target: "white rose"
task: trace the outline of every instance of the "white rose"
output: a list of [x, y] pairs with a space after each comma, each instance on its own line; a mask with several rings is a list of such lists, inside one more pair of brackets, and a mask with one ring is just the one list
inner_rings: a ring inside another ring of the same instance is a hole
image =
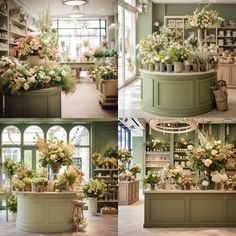
[[191, 151], [193, 150], [193, 145], [188, 145], [187, 148], [190, 152]]
[[202, 185], [206, 187], [207, 186], [209, 185], [209, 182], [205, 180], [202, 182]]
[[214, 145], [220, 145], [221, 144], [221, 140], [217, 140], [219, 141], [214, 141]]
[[207, 144], [206, 147], [207, 150], [211, 150], [212, 148], [213, 147], [209, 144]]
[[211, 155], [213, 155], [213, 156], [217, 154], [218, 152], [218, 151], [214, 149], [211, 151]]
[[25, 83], [24, 84], [24, 90], [28, 90], [30, 88], [29, 84]]
[[204, 165], [208, 167], [212, 164], [212, 160], [208, 159], [204, 160], [203, 161]]
[[60, 153], [60, 157], [63, 158], [65, 157], [65, 154], [64, 153]]
[[226, 182], [228, 179], [227, 175], [225, 174], [223, 174], [222, 177], [223, 182]]

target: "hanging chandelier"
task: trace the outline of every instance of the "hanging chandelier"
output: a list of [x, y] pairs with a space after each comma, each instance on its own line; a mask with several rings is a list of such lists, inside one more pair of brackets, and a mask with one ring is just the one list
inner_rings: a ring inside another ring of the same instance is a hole
[[149, 11], [148, 10], [148, 4], [153, 1], [149, 0], [139, 0], [137, 5], [137, 9], [140, 13], [145, 12]]
[[80, 11], [79, 6], [74, 6], [73, 9], [72, 14], [71, 12], [70, 17], [77, 18], [84, 16], [83, 15]]
[[62, 0], [62, 2], [64, 5], [71, 6], [80, 6], [88, 3], [88, 1], [86, 0]]
[[188, 118], [161, 118], [159, 119], [151, 119], [149, 123], [150, 128], [156, 131], [158, 131], [164, 133], [171, 133], [176, 134], [187, 133], [193, 131], [198, 128], [198, 124], [194, 119]]

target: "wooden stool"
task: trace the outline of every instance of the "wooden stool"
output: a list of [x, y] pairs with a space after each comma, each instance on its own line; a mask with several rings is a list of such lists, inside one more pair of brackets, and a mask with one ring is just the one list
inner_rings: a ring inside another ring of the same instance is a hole
[[83, 228], [83, 231], [86, 227], [84, 228], [83, 224], [79, 223], [81, 222], [79, 221], [84, 219], [83, 207], [85, 204], [86, 203], [76, 200], [73, 201], [73, 205], [72, 222], [75, 227], [76, 227], [76, 231], [77, 233], [79, 229], [79, 225], [81, 224]]

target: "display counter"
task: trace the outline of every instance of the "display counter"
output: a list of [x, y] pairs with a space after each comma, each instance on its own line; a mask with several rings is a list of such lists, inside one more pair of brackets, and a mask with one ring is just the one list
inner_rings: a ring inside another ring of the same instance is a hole
[[129, 205], [139, 200], [139, 180], [135, 180], [131, 181], [119, 181], [119, 205]]
[[46, 233], [50, 233], [63, 232], [68, 231], [72, 229], [72, 207], [73, 209], [72, 201], [78, 198], [76, 192], [44, 192], [40, 193], [32, 192], [17, 192], [17, 214], [16, 225], [17, 229], [29, 232]]
[[144, 215], [144, 228], [167, 227], [236, 227], [236, 191], [194, 190], [155, 190], [153, 191], [144, 191], [145, 198]]
[[156, 115], [170, 117], [186, 117], [190, 116], [199, 115], [211, 111], [214, 107], [214, 98], [213, 93], [211, 87], [217, 78], [217, 73], [215, 70], [211, 70], [204, 72], [175, 73], [159, 72], [152, 72], [145, 70], [141, 69], [141, 105], [143, 110], [149, 113]]

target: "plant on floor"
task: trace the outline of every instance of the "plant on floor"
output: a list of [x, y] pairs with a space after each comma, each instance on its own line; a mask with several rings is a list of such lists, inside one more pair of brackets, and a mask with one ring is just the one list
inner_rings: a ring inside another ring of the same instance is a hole
[[65, 93], [73, 93], [76, 88], [76, 83], [74, 79], [71, 75], [71, 72], [69, 67], [65, 65], [62, 66], [57, 62], [45, 64], [31, 68], [26, 64], [21, 63], [14, 60], [8, 59], [5, 57], [0, 58], [0, 71], [1, 69], [0, 78], [0, 89], [3, 94], [21, 95], [30, 90], [34, 90], [53, 87], [60, 86]]
[[118, 78], [118, 72], [117, 67], [110, 63], [106, 62], [102, 62], [102, 63], [97, 64], [95, 68], [94, 74], [96, 78], [106, 80], [112, 80], [110, 79], [117, 80]]
[[94, 179], [91, 178], [88, 183], [85, 183], [83, 187], [84, 194], [87, 198], [90, 197], [98, 198], [98, 197], [102, 198], [106, 190], [107, 185], [106, 185], [104, 181], [100, 180]]
[[10, 193], [8, 200], [8, 207], [9, 211], [13, 213], [17, 213], [17, 199], [16, 194], [12, 193]]

